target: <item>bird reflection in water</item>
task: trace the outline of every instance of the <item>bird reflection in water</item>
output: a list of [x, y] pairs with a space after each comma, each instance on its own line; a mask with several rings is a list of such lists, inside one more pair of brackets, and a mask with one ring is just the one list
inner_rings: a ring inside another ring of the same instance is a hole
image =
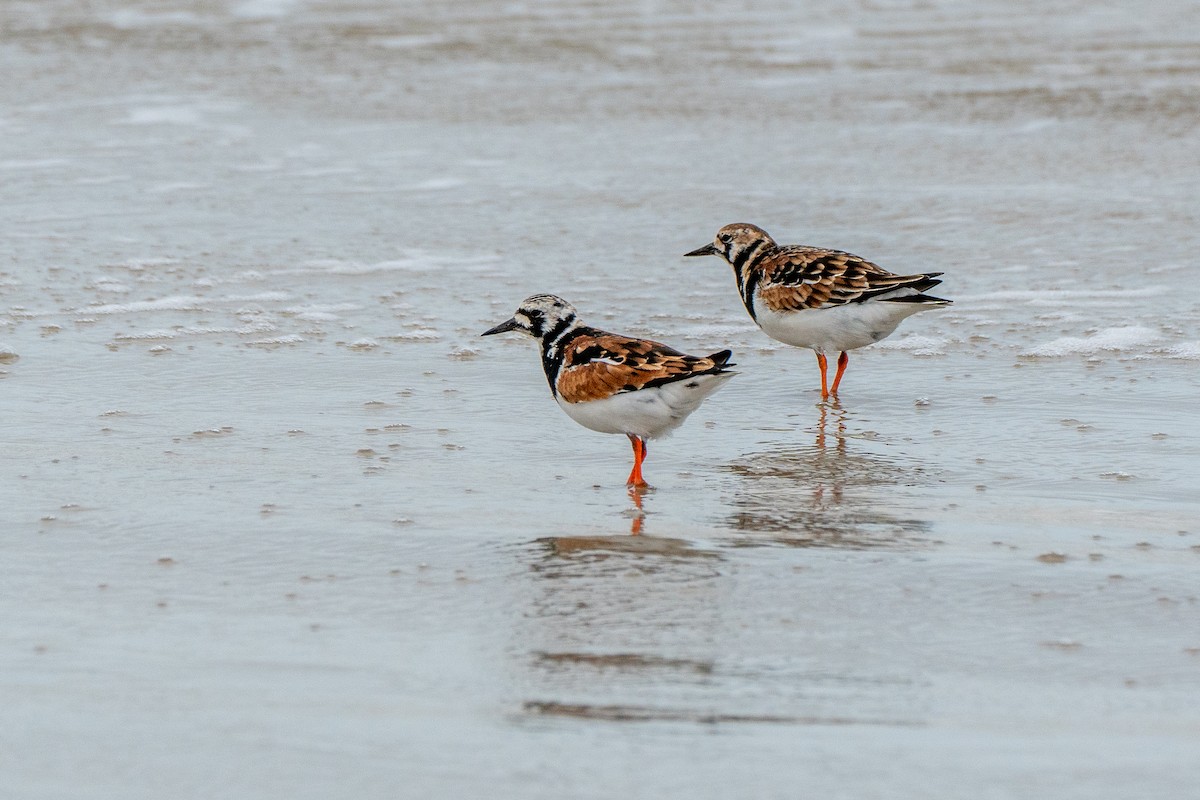
[[[594, 565], [603, 562], [622, 564], [621, 570], [648, 574], [681, 569], [684, 564], [694, 563], [704, 565], [720, 559], [718, 552], [699, 548], [686, 540], [645, 535], [634, 538], [622, 533], [611, 535], [556, 536], [540, 538], [534, 542], [543, 556], [529, 565], [532, 572], [547, 577], [560, 577], [565, 573], [573, 573], [574, 566], [582, 564]], [[590, 567], [585, 574], [594, 577], [604, 574], [605, 570], [597, 572]], [[702, 569], [699, 574], [706, 578], [714, 576], [708, 569]]]
[[[712, 638], [725, 614], [721, 552], [682, 539], [643, 535], [631, 536], [623, 531], [609, 534], [567, 534], [537, 539], [523, 548], [528, 565], [528, 602], [522, 606], [514, 640], [514, 674], [519, 675], [523, 714], [533, 717], [570, 717], [596, 719], [687, 719], [711, 713], [713, 685], [723, 680], [716, 672], [717, 647]], [[741, 712], [737, 706], [720, 711]]]
[[[846, 460], [846, 413], [836, 398], [830, 402], [821, 402], [815, 444], [815, 451], [820, 460], [829, 460], [835, 465]], [[836, 422], [834, 435], [836, 440], [832, 454], [828, 452], [827, 441], [828, 411], [834, 409]], [[843, 482], [837, 481], [832, 484], [832, 503], [839, 506], [843, 500]], [[820, 482], [813, 491], [814, 504], [819, 506], [824, 496], [825, 484]]]
[[648, 487], [642, 486], [630, 485], [628, 488], [628, 493], [633, 503], [634, 507], [631, 514], [631, 524], [630, 535], [641, 535], [646, 514], [643, 505], [643, 496], [652, 490]]
[[[517, 719], [546, 721], [661, 722], [707, 725], [914, 725], [921, 719], [909, 713], [914, 693], [909, 675], [858, 665], [858, 652], [828, 655], [812, 644], [825, 641], [815, 627], [788, 619], [780, 625], [779, 592], [788, 592], [796, 614], [820, 614], [825, 584], [803, 586], [791, 570], [765, 570], [760, 581], [740, 581], [737, 570], [726, 567], [730, 548], [650, 535], [630, 536], [623, 532], [604, 535], [562, 535], [537, 539], [520, 547], [525, 568], [511, 628], [511, 659], [504, 670], [519, 701]], [[844, 633], [832, 633], [835, 653], [846, 652]]]
[[[813, 445], [781, 445], [768, 450], [746, 455], [728, 467], [741, 481], [727, 525], [741, 532], [771, 534], [771, 541], [798, 547], [862, 548], [912, 546], [921, 542], [931, 526], [927, 521], [897, 515], [893, 510], [899, 493], [888, 487], [922, 484], [930, 480], [923, 467], [898, 456], [880, 455], [852, 445], [851, 440], [870, 440], [870, 433], [850, 433], [848, 429], [853, 417], [837, 400], [821, 403]], [[738, 544], [750, 545], [765, 544], [761, 537], [747, 537]]]

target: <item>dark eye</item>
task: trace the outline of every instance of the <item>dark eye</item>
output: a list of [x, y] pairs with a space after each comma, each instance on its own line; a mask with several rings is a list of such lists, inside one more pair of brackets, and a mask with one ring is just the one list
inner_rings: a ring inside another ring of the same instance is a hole
[[718, 236], [718, 239], [723, 243], [727, 244], [731, 242], [733, 237], [731, 233], [723, 233]]

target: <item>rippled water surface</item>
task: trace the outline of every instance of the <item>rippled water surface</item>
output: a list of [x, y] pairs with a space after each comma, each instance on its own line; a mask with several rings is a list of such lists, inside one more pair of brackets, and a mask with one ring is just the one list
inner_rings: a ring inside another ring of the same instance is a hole
[[[0, 426], [1, 697], [0, 790], [12, 797], [1054, 797], [1185, 797], [1200, 778], [1200, 438], [1195, 425], [1200, 374], [1199, 9], [1187, 1], [1123, 7], [1081, 2], [589, 3], [33, 0], [0, 4]], [[767, 339], [743, 313], [726, 264], [680, 257], [734, 220], [755, 221], [784, 241], [846, 248], [897, 272], [942, 271], [952, 307], [915, 316], [885, 343], [853, 353], [839, 403], [820, 404], [814, 357]], [[651, 443], [641, 508], [625, 492], [629, 444], [576, 427], [552, 403], [530, 342], [478, 335], [539, 290], [562, 293], [590, 323], [702, 353], [732, 347], [741, 373], [669, 439]]]

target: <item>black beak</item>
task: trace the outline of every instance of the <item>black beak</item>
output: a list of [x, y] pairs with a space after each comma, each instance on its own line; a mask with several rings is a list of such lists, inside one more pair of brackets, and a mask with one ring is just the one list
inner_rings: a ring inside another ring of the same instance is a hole
[[515, 330], [519, 329], [521, 327], [514, 317], [482, 333], [481, 336], [487, 336]]
[[684, 254], [684, 257], [688, 257], [712, 255], [718, 255], [722, 253], [713, 243], [709, 243], [695, 250]]

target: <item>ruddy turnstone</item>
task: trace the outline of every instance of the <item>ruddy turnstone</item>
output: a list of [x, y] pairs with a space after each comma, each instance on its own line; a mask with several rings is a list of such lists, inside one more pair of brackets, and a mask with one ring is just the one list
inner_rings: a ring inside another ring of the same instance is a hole
[[[846, 252], [802, 245], [779, 245], [762, 229], [749, 223], [734, 223], [720, 228], [713, 242], [685, 254], [689, 256], [721, 255], [733, 268], [739, 292], [750, 316], [767, 335], [786, 344], [814, 349], [821, 372], [822, 399], [836, 394], [849, 359], [846, 351], [878, 342], [890, 335], [905, 318], [932, 307], [948, 305], [951, 301], [924, 294], [929, 289], [941, 283], [938, 272], [903, 276], [894, 274], [873, 263]], [[839, 352], [838, 369], [831, 388], [827, 387], [827, 353]]]
[[515, 330], [540, 341], [542, 362], [552, 395], [568, 416], [585, 427], [603, 433], [626, 434], [633, 446], [634, 462], [627, 484], [634, 487], [646, 487], [640, 468], [646, 456], [646, 440], [663, 436], [678, 427], [711, 394], [737, 373], [729, 371], [731, 351], [724, 350], [705, 357], [690, 356], [654, 341], [609, 333], [580, 324], [575, 307], [555, 295], [537, 294], [524, 300], [512, 318], [482, 333], [483, 337]]

